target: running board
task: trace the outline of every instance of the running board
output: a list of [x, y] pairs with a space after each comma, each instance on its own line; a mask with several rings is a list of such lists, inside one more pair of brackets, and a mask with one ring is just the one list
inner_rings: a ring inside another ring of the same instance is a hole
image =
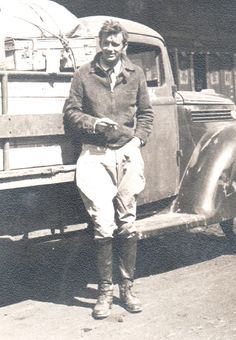
[[190, 214], [172, 213], [169, 212], [164, 214], [155, 214], [149, 217], [145, 217], [137, 220], [136, 223], [137, 226], [139, 239], [144, 239], [156, 236], [170, 232], [185, 231], [198, 226], [207, 226], [208, 224], [205, 216], [201, 215], [194, 214]]
[[[210, 220], [206, 220], [206, 217], [202, 215], [173, 213], [168, 212], [160, 214], [156, 213], [151, 215], [152, 216], [139, 217], [136, 222], [138, 233], [138, 237], [140, 240], [149, 238], [172, 232], [181, 231], [185, 231], [198, 226], [206, 226], [210, 224]], [[89, 244], [93, 239], [93, 234], [87, 223], [81, 223], [83, 224], [78, 224], [66, 226], [61, 229], [61, 228], [37, 230], [25, 234], [15, 235], [8, 235], [0, 236], [0, 241], [8, 240], [15, 241], [32, 241], [39, 242], [56, 241], [64, 239], [68, 237], [77, 237], [80, 244]]]

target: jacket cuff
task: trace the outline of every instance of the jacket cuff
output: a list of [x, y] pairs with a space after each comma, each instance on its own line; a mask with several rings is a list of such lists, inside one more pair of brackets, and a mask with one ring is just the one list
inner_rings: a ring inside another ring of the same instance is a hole
[[96, 126], [99, 120], [100, 119], [96, 119], [93, 124], [93, 132], [91, 133], [95, 134], [96, 132]]
[[139, 138], [140, 140], [140, 146], [142, 147], [146, 144], [147, 140], [146, 136], [145, 134], [138, 131], [137, 130], [134, 136]]

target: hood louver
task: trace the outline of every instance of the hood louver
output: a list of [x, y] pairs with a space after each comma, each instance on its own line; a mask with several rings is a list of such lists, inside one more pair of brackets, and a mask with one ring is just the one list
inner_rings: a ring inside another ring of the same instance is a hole
[[220, 109], [218, 110], [201, 110], [191, 111], [191, 118], [193, 122], [205, 122], [224, 121], [230, 121], [234, 120], [234, 117], [232, 115], [232, 111], [229, 109]]

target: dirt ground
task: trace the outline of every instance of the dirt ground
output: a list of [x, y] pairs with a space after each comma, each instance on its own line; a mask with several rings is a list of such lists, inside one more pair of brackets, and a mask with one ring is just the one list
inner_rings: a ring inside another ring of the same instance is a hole
[[155, 239], [140, 241], [137, 262], [137, 278], [135, 282], [135, 290], [143, 302], [143, 312], [135, 315], [127, 313], [119, 303], [117, 286], [115, 286], [114, 303], [111, 316], [104, 320], [94, 320], [91, 316], [91, 311], [97, 297], [93, 247], [83, 248], [75, 237], [53, 242], [21, 246], [6, 240], [1, 241], [1, 251], [0, 272], [1, 276], [0, 291], [0, 340], [72, 340], [83, 339], [124, 340], [128, 339], [159, 340], [198, 340], [231, 340], [236, 339], [236, 291], [235, 287], [236, 275], [236, 246], [227, 242], [218, 226], [212, 226], [206, 231], [199, 228], [190, 232], [169, 234]]

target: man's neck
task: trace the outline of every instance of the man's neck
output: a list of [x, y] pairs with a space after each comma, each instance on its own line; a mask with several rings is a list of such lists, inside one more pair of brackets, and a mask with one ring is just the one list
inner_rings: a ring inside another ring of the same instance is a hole
[[111, 69], [115, 67], [116, 67], [116, 65], [121, 63], [121, 60], [119, 59], [114, 63], [109, 64], [105, 62], [104, 61], [102, 57], [101, 55], [100, 60], [99, 62], [101, 67], [105, 70]]

